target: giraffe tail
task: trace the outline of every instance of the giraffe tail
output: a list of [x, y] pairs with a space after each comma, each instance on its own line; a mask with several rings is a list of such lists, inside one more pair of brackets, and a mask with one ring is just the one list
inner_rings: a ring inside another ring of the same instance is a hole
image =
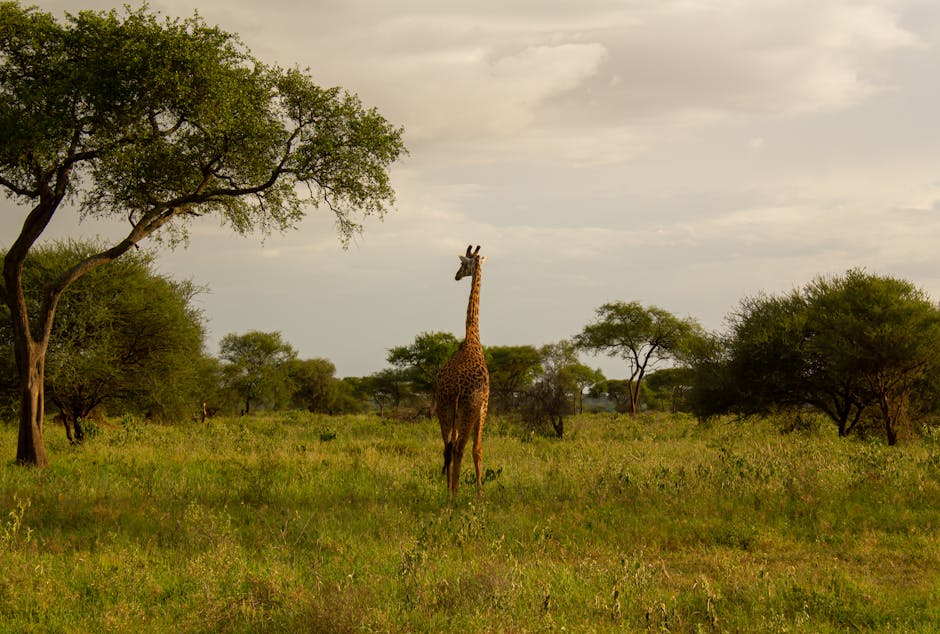
[[444, 475], [448, 474], [453, 452], [453, 441], [449, 441], [445, 444], [444, 451], [444, 463], [442, 471]]
[[454, 403], [452, 415], [450, 419], [450, 427], [445, 441], [444, 452], [444, 463], [442, 471], [444, 475], [449, 477], [449, 469], [453, 455], [457, 432], [455, 425], [457, 411], [457, 403]]

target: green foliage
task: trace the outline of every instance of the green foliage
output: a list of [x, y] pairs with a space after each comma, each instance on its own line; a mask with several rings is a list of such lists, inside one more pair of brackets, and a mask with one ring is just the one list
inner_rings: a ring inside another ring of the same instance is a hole
[[532, 386], [535, 380], [542, 372], [542, 356], [534, 346], [526, 345], [522, 346], [487, 346], [484, 351], [489, 374], [491, 412], [506, 412], [513, 409], [524, 392]]
[[655, 306], [643, 307], [639, 302], [611, 302], [603, 305], [596, 310], [597, 318], [593, 323], [587, 325], [573, 340], [580, 349], [622, 357], [627, 363], [631, 390], [630, 411], [635, 415], [639, 410], [640, 393], [645, 375], [656, 368], [659, 363], [669, 360], [681, 361], [687, 358], [701, 345], [698, 341], [706, 337], [702, 328], [692, 318], [680, 319], [663, 309]]
[[291, 360], [287, 362], [287, 371], [291, 384], [291, 405], [296, 408], [306, 409], [311, 412], [326, 413], [333, 413], [337, 408], [340, 390], [340, 382], [334, 377], [335, 367], [333, 363], [326, 359], [309, 359], [305, 360]]
[[699, 339], [700, 345], [696, 346], [694, 352], [687, 361], [690, 372], [689, 387], [686, 396], [689, 409], [699, 420], [705, 422], [735, 410], [735, 404], [741, 401], [742, 395], [731, 371], [729, 360], [730, 353], [728, 341], [716, 334], [708, 334]]
[[[100, 404], [117, 411], [133, 410], [164, 418], [178, 418], [191, 411], [202, 396], [202, 387], [197, 370], [201, 363], [204, 334], [204, 317], [192, 302], [200, 289], [190, 282], [173, 280], [155, 273], [153, 253], [135, 251], [105, 270], [95, 269], [81, 278], [60, 299], [51, 343], [46, 356], [45, 376], [48, 399], [72, 420], [86, 417]], [[100, 245], [92, 242], [67, 241], [46, 244], [33, 249], [25, 263], [23, 278], [29, 291], [25, 299], [33, 312], [37, 310], [43, 298], [42, 291], [51, 281], [55, 271], [100, 250]], [[0, 306], [0, 339], [8, 364], [13, 367], [13, 338], [9, 308], [5, 303]], [[16, 403], [17, 394], [13, 384], [2, 392], [6, 402]]]
[[564, 433], [564, 418], [581, 411], [584, 390], [603, 382], [604, 378], [599, 370], [593, 370], [579, 362], [575, 345], [571, 341], [563, 340], [556, 343], [543, 346], [539, 351], [540, 363], [540, 376], [526, 392], [521, 409], [522, 418], [531, 430], [543, 433], [551, 432], [560, 439]]
[[810, 405], [827, 415], [836, 424], [840, 435], [847, 435], [868, 417], [878, 420], [890, 445], [896, 442], [899, 429], [920, 386], [931, 381], [940, 360], [940, 313], [921, 291], [908, 282], [852, 270], [842, 276], [816, 279], [803, 288], [783, 297], [760, 296], [744, 300], [734, 316], [726, 354], [724, 383], [734, 396], [725, 402], [725, 408], [747, 414]]
[[689, 411], [688, 402], [688, 393], [693, 380], [693, 374], [691, 369], [687, 367], [675, 367], [673, 368], [662, 368], [648, 375], [646, 382], [649, 392], [645, 399], [652, 409], [672, 412]]
[[296, 353], [291, 345], [284, 341], [280, 332], [250, 331], [241, 335], [231, 333], [223, 337], [220, 343], [220, 358], [225, 362], [222, 368], [223, 381], [229, 387], [239, 394], [244, 402], [243, 414], [250, 414], [252, 402], [269, 402], [277, 408], [290, 398], [290, 372], [296, 359]]
[[[636, 390], [630, 380], [614, 379], [606, 380], [602, 385], [603, 388], [602, 393], [606, 395], [614, 404], [616, 411], [626, 413], [631, 411], [632, 396]], [[640, 396], [642, 396], [645, 385], [639, 389]]]
[[[341, 234], [347, 239], [358, 227], [353, 212], [382, 214], [393, 197], [386, 168], [404, 151], [400, 129], [393, 128], [376, 111], [363, 108], [357, 98], [336, 88], [320, 89], [304, 72], [266, 66], [250, 56], [235, 36], [205, 24], [200, 18], [172, 19], [149, 13], [147, 8], [105, 13], [83, 11], [59, 23], [49, 14], [8, 1], [0, 7], [0, 95], [0, 182], [21, 199], [35, 200], [42, 182], [63, 166], [73, 169], [65, 185], [69, 195], [79, 196], [83, 213], [128, 218], [136, 227], [157, 229], [173, 217], [216, 212], [236, 231], [282, 229], [292, 225], [302, 214], [302, 203], [325, 204], [336, 214]], [[186, 227], [176, 224], [168, 228], [181, 238]]]
[[828, 371], [829, 375], [855, 384], [858, 402], [877, 408], [889, 443], [895, 444], [899, 427], [906, 415], [910, 399], [915, 388], [940, 366], [940, 311], [923, 292], [907, 281], [871, 275], [852, 269], [842, 277], [818, 278], [804, 290], [808, 305], [807, 328], [810, 334], [808, 348], [811, 360]]
[[[833, 426], [799, 434], [775, 434], [780, 421], [766, 419], [739, 426], [726, 421], [704, 427], [684, 415], [572, 416], [564, 440], [489, 433], [484, 466], [491, 471], [481, 500], [470, 491], [451, 501], [439, 473], [440, 436], [434, 425], [389, 423], [374, 416], [334, 417], [292, 411], [281, 415], [211, 420], [207, 426], [153, 425], [131, 418], [80, 449], [67, 450], [61, 437], [48, 442], [61, 457], [46, 470], [23, 470], [10, 463], [0, 465], [0, 535], [16, 535], [0, 546], [0, 619], [8, 631], [502, 631], [713, 631], [744, 632], [935, 631], [940, 625], [937, 602], [940, 445], [931, 441], [895, 447], [837, 438]], [[11, 442], [14, 431], [0, 427], [0, 442]]]
[[440, 369], [453, 355], [459, 346], [459, 342], [453, 334], [442, 332], [425, 332], [416, 336], [414, 342], [407, 346], [392, 347], [389, 351], [386, 360], [401, 372], [403, 377], [410, 382], [412, 392], [422, 394], [430, 397], [433, 393], [437, 375]]
[[344, 377], [336, 382], [336, 399], [334, 402], [334, 413], [339, 414], [345, 414], [365, 412], [370, 410], [369, 403], [369, 395], [365, 393], [364, 388], [366, 380], [359, 377]]
[[583, 413], [583, 396], [586, 390], [590, 390], [596, 385], [601, 384], [606, 380], [602, 372], [598, 369], [593, 369], [581, 363], [574, 363], [561, 368], [559, 372], [564, 383], [569, 386], [573, 396], [573, 402], [577, 413]]

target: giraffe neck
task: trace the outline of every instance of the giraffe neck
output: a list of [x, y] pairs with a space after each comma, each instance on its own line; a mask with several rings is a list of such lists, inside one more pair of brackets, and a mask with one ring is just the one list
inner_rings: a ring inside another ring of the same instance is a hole
[[481, 282], [482, 268], [481, 264], [478, 260], [474, 269], [467, 311], [466, 326], [465, 345], [472, 345], [481, 346], [479, 331], [479, 306]]

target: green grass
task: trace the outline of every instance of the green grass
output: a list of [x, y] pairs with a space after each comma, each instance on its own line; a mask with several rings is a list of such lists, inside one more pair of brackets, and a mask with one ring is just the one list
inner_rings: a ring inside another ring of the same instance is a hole
[[[892, 448], [855, 440], [840, 440], [827, 432], [780, 435], [769, 421], [698, 426], [691, 418], [584, 416], [567, 422], [564, 441], [527, 436], [494, 418], [484, 440], [485, 496], [478, 500], [468, 479], [456, 501], [449, 500], [440, 470], [442, 445], [434, 423], [384, 423], [373, 417], [326, 417], [289, 413], [265, 418], [215, 420], [209, 425], [158, 426], [127, 419], [78, 448], [69, 447], [60, 429], [46, 430], [51, 466], [42, 470], [0, 464], [0, 626], [3, 632], [173, 631], [192, 632], [536, 632], [540, 631], [801, 632], [883, 631], [930, 632], [940, 630], [940, 443], [927, 439]], [[15, 429], [1, 427], [0, 445], [14, 454]], [[468, 451], [464, 473], [473, 472]]]

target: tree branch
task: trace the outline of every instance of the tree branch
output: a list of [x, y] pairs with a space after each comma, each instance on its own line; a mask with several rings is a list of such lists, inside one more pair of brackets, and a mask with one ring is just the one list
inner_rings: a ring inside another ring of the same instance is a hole
[[28, 189], [17, 185], [3, 176], [0, 176], [0, 185], [17, 195], [27, 198], [37, 198], [39, 194], [39, 189]]

